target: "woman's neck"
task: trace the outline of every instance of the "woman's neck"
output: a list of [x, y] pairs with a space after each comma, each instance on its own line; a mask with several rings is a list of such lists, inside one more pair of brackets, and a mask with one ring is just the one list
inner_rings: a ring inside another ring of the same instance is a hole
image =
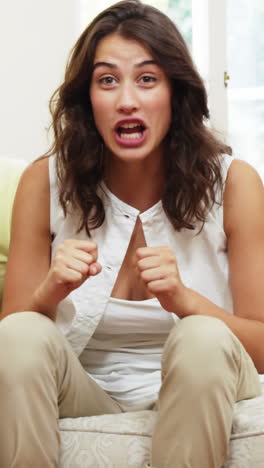
[[145, 161], [127, 163], [122, 161], [111, 160], [107, 166], [104, 181], [111, 192], [120, 199], [126, 203], [142, 212], [144, 212], [159, 201], [162, 194], [164, 182], [164, 168], [159, 164], [155, 166]]

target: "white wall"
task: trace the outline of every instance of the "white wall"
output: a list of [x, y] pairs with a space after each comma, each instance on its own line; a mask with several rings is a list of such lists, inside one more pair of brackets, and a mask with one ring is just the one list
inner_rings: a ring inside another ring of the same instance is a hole
[[66, 62], [69, 52], [80, 32], [80, 0], [0, 0], [0, 55], [1, 59], [0, 72], [0, 155], [27, 159], [32, 160], [48, 149], [47, 128], [50, 122], [48, 103], [51, 95], [62, 80]]

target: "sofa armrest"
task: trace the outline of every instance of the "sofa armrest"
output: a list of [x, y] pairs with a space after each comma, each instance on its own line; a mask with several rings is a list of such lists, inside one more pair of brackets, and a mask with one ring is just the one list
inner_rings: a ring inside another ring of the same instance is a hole
[[12, 211], [14, 199], [20, 177], [27, 164], [26, 162], [27, 161], [4, 157], [0, 157], [0, 311], [1, 309], [3, 285], [9, 248]]

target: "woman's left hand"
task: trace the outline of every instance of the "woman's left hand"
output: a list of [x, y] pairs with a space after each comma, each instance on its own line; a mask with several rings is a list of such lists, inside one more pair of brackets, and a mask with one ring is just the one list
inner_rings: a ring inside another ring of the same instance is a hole
[[137, 249], [136, 253], [137, 263], [137, 267], [140, 277], [145, 284], [149, 292], [156, 296], [163, 308], [168, 311], [176, 314], [181, 318], [189, 314], [189, 309], [188, 305], [190, 297], [188, 288], [182, 283], [178, 269], [176, 259], [171, 248], [164, 246], [159, 247], [142, 247]]

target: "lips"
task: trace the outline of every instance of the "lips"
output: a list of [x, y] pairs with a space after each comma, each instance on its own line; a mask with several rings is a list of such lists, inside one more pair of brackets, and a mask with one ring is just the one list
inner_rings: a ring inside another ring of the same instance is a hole
[[123, 119], [119, 121], [115, 124], [115, 130], [117, 130], [119, 128], [132, 128], [135, 126], [140, 126], [144, 128], [146, 128], [146, 124], [145, 123], [142, 119], [134, 118], [126, 118], [128, 119]]
[[146, 135], [146, 131], [147, 127], [143, 121], [139, 119], [126, 119], [118, 122], [115, 126], [115, 134], [116, 140], [119, 144], [127, 146], [137, 146], [143, 143], [145, 139]]

